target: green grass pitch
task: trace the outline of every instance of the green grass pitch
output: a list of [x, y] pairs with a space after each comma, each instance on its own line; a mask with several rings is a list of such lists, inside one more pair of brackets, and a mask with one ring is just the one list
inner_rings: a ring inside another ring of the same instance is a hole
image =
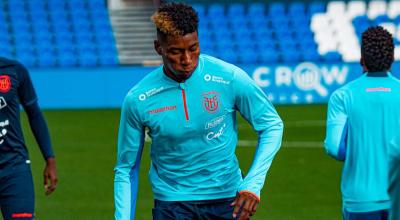
[[[42, 172], [44, 165], [43, 160], [31, 133], [24, 113], [22, 119], [23, 127], [31, 157], [36, 193], [36, 220], [108, 220], [113, 219], [114, 206], [113, 201], [113, 171], [116, 155], [116, 142], [119, 120], [119, 109], [114, 110], [88, 110], [44, 111], [51, 132], [53, 145], [57, 156], [59, 183], [58, 187], [54, 194], [48, 197], [44, 195]], [[268, 174], [261, 196], [262, 201], [253, 220], [334, 220], [341, 219], [341, 205], [339, 185], [340, 181], [341, 163], [335, 161], [328, 157], [322, 147], [325, 129], [326, 105], [300, 105], [298, 106], [277, 106], [277, 110], [284, 121], [285, 126], [283, 146], [277, 155]], [[151, 211], [153, 204], [152, 194], [147, 176], [149, 165], [149, 149], [147, 145], [143, 154], [143, 159], [140, 174], [140, 181], [136, 219], [141, 220], [151, 219]], [[242, 145], [252, 145], [256, 139], [256, 135], [243, 119], [239, 119], [239, 137]], [[254, 147], [239, 146], [236, 151], [243, 171], [246, 172], [251, 163]]]

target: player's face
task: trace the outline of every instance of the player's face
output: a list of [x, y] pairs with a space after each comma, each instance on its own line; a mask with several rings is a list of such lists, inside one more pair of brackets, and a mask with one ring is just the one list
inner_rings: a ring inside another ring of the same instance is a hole
[[165, 69], [169, 74], [173, 74], [181, 79], [187, 79], [193, 73], [197, 66], [200, 52], [198, 36], [197, 32], [193, 32], [182, 36], [167, 36], [163, 39], [159, 39], [156, 45], [156, 50], [162, 57]]

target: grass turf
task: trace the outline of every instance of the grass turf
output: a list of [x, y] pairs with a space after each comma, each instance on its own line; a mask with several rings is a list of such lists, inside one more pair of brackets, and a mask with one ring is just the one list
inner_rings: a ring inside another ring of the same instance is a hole
[[[53, 195], [46, 197], [44, 194], [42, 174], [44, 163], [30, 130], [24, 113], [22, 119], [23, 127], [31, 157], [36, 193], [36, 219], [45, 220], [106, 220], [113, 219], [113, 167], [115, 163], [116, 151], [116, 142], [119, 120], [119, 110], [70, 110], [66, 111], [44, 111], [51, 132], [52, 140], [57, 157], [59, 184]], [[325, 129], [326, 105], [300, 105], [298, 106], [277, 106], [278, 111], [285, 123], [284, 144], [274, 160], [261, 195], [262, 200], [256, 214], [252, 219], [257, 220], [321, 220], [340, 219], [340, 193], [339, 188], [341, 164], [329, 158], [321, 147], [309, 147], [308, 143], [319, 143], [323, 141]], [[136, 219], [141, 220], [151, 219], [151, 209], [153, 205], [152, 193], [147, 176], [149, 165], [149, 147], [145, 146], [140, 174], [140, 180]], [[242, 169], [245, 173], [250, 166], [255, 147], [237, 147], [237, 153]], [[252, 141], [256, 140], [256, 135], [243, 119], [239, 119], [239, 139]]]

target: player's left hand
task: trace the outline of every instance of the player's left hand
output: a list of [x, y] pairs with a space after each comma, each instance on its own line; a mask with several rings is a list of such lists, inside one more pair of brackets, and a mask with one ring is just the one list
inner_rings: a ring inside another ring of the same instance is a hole
[[[234, 201], [231, 205], [234, 206], [233, 217], [233, 218], [241, 220], [246, 220], [248, 219], [255, 214], [257, 208], [260, 201], [260, 199], [254, 194], [248, 191], [242, 191], [237, 194], [237, 195]], [[238, 214], [241, 209], [240, 215], [238, 218]]]
[[44, 175], [44, 179], [45, 195], [50, 195], [56, 188], [58, 180], [57, 178], [56, 167], [55, 158], [51, 157], [47, 159], [46, 164], [43, 175]]

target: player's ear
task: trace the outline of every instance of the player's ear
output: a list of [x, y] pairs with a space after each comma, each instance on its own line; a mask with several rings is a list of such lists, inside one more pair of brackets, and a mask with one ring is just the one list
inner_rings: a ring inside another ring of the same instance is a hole
[[154, 40], [154, 47], [156, 51], [159, 55], [162, 55], [162, 50], [161, 45], [159, 40]]
[[360, 60], [360, 64], [363, 68], [363, 73], [369, 72], [368, 71], [368, 70], [365, 64], [365, 61], [363, 57], [361, 56]]

